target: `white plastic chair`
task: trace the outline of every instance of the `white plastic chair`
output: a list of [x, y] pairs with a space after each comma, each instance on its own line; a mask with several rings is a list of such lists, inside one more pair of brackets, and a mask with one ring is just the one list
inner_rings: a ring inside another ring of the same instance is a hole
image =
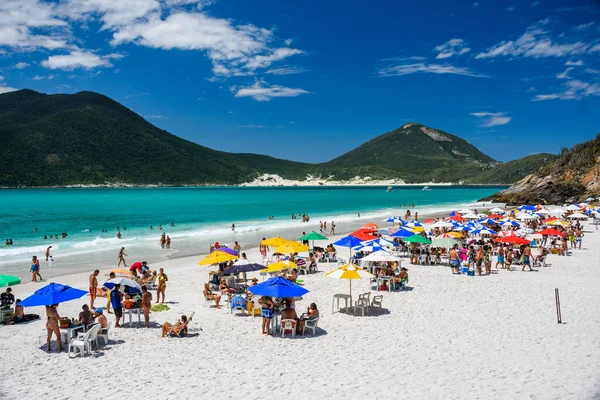
[[290, 319], [285, 319], [281, 321], [281, 337], [283, 338], [285, 335], [286, 331], [291, 331], [291, 335], [293, 338], [296, 334], [296, 327], [297, 321]]
[[104, 343], [104, 345], [108, 345], [108, 334], [111, 327], [112, 327], [113, 321], [110, 321], [108, 326], [104, 329], [100, 329], [97, 335], [99, 340], [101, 338]]
[[[100, 324], [95, 324], [89, 328], [90, 329], [87, 331], [91, 333], [89, 337], [90, 344], [95, 344], [97, 349], [98, 347], [98, 334], [101, 328]], [[82, 333], [78, 333], [77, 340], [82, 339], [85, 334], [81, 332]], [[94, 347], [93, 346], [89, 348], [91, 349], [90, 350]]]
[[371, 302], [371, 307], [374, 308], [379, 308], [379, 310], [382, 310], [382, 304], [383, 296], [381, 295], [377, 295], [375, 296], [374, 296]]
[[97, 335], [97, 325], [96, 325], [82, 336], [78, 336], [77, 338], [73, 338], [69, 343], [68, 350], [69, 357], [71, 358], [71, 351], [73, 347], [75, 356], [77, 356], [78, 352], [81, 356], [85, 356], [87, 353], [91, 353], [91, 343], [90, 338], [95, 329]]
[[304, 337], [306, 329], [308, 329], [312, 330], [313, 337], [316, 333], [316, 331], [320, 317], [315, 317], [317, 318], [306, 320], [304, 325], [303, 328], [302, 334]]
[[358, 298], [360, 299], [355, 302], [354, 313], [355, 316], [356, 314], [356, 310], [359, 309], [361, 310], [363, 317], [365, 314], [365, 310], [368, 310], [369, 306], [370, 306], [367, 299], [362, 298]]

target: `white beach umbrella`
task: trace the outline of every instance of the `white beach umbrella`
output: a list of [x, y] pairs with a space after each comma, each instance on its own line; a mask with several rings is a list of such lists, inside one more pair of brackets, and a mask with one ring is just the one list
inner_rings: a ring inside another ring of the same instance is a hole
[[544, 208], [541, 209], [535, 212], [538, 214], [542, 214], [547, 215], [550, 213], [548, 209]]
[[446, 221], [438, 221], [431, 226], [434, 228], [451, 228], [454, 226], [453, 224]]
[[582, 209], [578, 206], [573, 204], [574, 205], [570, 205], [566, 207], [566, 210], [569, 211], [579, 211]]
[[473, 210], [467, 209], [469, 208], [465, 208], [459, 211], [460, 214], [468, 214], [473, 213]]
[[384, 251], [377, 251], [361, 259], [361, 261], [374, 262], [394, 262], [394, 261], [398, 262], [400, 261], [398, 257], [392, 255]]
[[579, 213], [575, 213], [570, 215], [566, 218], [573, 219], [587, 219], [588, 217], [587, 215]]
[[539, 217], [533, 214], [528, 214], [524, 213], [526, 214], [520, 214], [516, 216], [517, 219], [522, 220], [533, 220], [538, 218]]
[[463, 215], [463, 218], [470, 219], [478, 219], [479, 217], [480, 216], [473, 213], [465, 213], [467, 214]]
[[502, 214], [506, 211], [505, 210], [498, 207], [497, 207], [490, 209], [490, 212], [495, 213]]
[[120, 285], [120, 291], [123, 292], [125, 291], [125, 287], [128, 287], [136, 290], [140, 292], [141, 294], [141, 286], [136, 282], [130, 279], [122, 277], [117, 277], [112, 279], [111, 279], [104, 283], [104, 286], [110, 289], [114, 288], [115, 285], [118, 284]]

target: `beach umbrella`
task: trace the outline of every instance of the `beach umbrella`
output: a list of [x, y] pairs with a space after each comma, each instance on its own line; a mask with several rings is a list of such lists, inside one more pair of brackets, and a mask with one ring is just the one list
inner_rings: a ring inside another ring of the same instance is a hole
[[448, 249], [454, 247], [454, 245], [460, 245], [460, 242], [453, 238], [449, 237], [438, 237], [431, 242], [431, 246], [434, 247], [439, 247]]
[[408, 237], [414, 235], [414, 234], [415, 233], [410, 230], [404, 228], [400, 228], [395, 232], [390, 234], [389, 236], [397, 238], [401, 238]]
[[423, 226], [423, 224], [418, 221], [414, 220], [412, 220], [404, 225], [410, 228], [422, 228]]
[[362, 242], [362, 244], [376, 244], [383, 247], [394, 247], [399, 246], [399, 244], [395, 242], [387, 240], [382, 238], [377, 239], [365, 242]]
[[431, 226], [434, 228], [452, 228], [454, 225], [452, 223], [445, 221], [438, 221]]
[[578, 206], [573, 204], [574, 205], [570, 205], [566, 207], [566, 210], [569, 211], [579, 211], [582, 209]]
[[448, 235], [454, 238], [461, 238], [463, 236], [462, 233], [456, 232], [449, 232]]
[[464, 218], [461, 216], [457, 214], [458, 215], [450, 216], [451, 217], [446, 219], [449, 221], [455, 221], [460, 222], [464, 221]]
[[525, 210], [528, 211], [532, 211], [536, 209], [536, 207], [531, 205], [523, 205], [517, 208], [517, 209], [521, 211]]
[[566, 232], [562, 232], [552, 228], [547, 228], [537, 232], [536, 233], [536, 234], [554, 236], [566, 236]]
[[567, 218], [572, 219], [587, 219], [588, 217], [587, 215], [579, 213], [574, 213], [568, 216], [567, 217]]
[[226, 247], [220, 247], [214, 250], [226, 253], [237, 257], [238, 256], [238, 252], [230, 248]]
[[246, 260], [239, 260], [231, 266], [223, 271], [223, 275], [230, 275], [234, 274], [250, 272], [263, 270], [267, 268], [266, 266], [256, 263], [251, 263]]
[[262, 240], [260, 244], [264, 246], [272, 246], [274, 247], [279, 246], [288, 242], [289, 241], [285, 239], [280, 237], [273, 237], [268, 239]]
[[291, 261], [287, 260], [283, 261], [277, 262], [276, 263], [270, 264], [264, 269], [261, 271], [268, 273], [277, 272], [281, 271], [285, 269], [297, 269], [298, 265]]
[[360, 245], [363, 240], [351, 235], [349, 235], [344, 237], [333, 243], [335, 246], [348, 247], [350, 251], [350, 258], [351, 256], [351, 250], [352, 248]]
[[350, 286], [350, 296], [351, 294], [351, 284], [352, 280], [362, 279], [369, 278], [373, 277], [374, 275], [354, 264], [345, 264], [334, 270], [327, 273], [325, 276], [329, 278], [338, 279], [345, 279], [349, 280]]
[[361, 259], [361, 261], [374, 262], [399, 262], [399, 258], [390, 254], [385, 251], [381, 250], [382, 251], [376, 251]]
[[503, 216], [497, 213], [493, 213], [495, 214], [488, 215], [488, 219], [499, 219], [503, 218]]
[[353, 248], [354, 251], [375, 252], [373, 251], [386, 251], [383, 247], [377, 244], [364, 244]]
[[464, 214], [468, 214], [473, 213], [473, 210], [465, 208], [459, 211], [457, 212], [462, 215]]
[[202, 266], [216, 264], [233, 260], [238, 258], [238, 255], [233, 255], [217, 250], [215, 250], [203, 259], [197, 263]]
[[[141, 286], [136, 282], [130, 279], [121, 277], [117, 277], [109, 280], [102, 285], [107, 288], [112, 290], [117, 284], [121, 285], [121, 291], [129, 293], [141, 293]], [[128, 290], [125, 288], [129, 288]]]
[[21, 283], [21, 278], [15, 277], [17, 276], [4, 275], [0, 275], [0, 287], [10, 286], [15, 285]]
[[427, 218], [424, 222], [424, 224], [431, 224], [437, 222], [434, 219], [430, 218], [428, 220]]
[[296, 253], [305, 252], [309, 250], [309, 247], [303, 244], [296, 242], [290, 241], [286, 243], [275, 247], [274, 251], [275, 253], [286, 254], [291, 254]]
[[364, 225], [363, 224], [362, 229], [374, 230], [377, 230], [379, 228], [377, 224], [373, 223], [368, 223]]
[[502, 227], [519, 227], [521, 224], [515, 221], [511, 220], [510, 220], [501, 224]]
[[110, 273], [114, 273], [116, 277], [120, 277], [119, 276], [123, 277], [134, 278], [134, 276], [131, 271], [124, 269], [113, 269], [109, 271], [110, 272], [104, 275], [109, 277]]
[[498, 207], [497, 207], [490, 209], [490, 212], [497, 213], [504, 213], [505, 211], [505, 210]]
[[490, 235], [497, 235], [498, 232], [495, 231], [487, 228], [479, 228], [475, 230], [471, 233], [483, 235], [485, 234]]
[[497, 221], [493, 220], [495, 219], [488, 218], [486, 219], [484, 219], [478, 222], [482, 223], [480, 224], [497, 224]]
[[419, 234], [415, 235], [402, 239], [405, 242], [414, 243], [431, 244], [431, 240], [421, 235], [417, 235]]
[[24, 307], [43, 306], [57, 304], [68, 301], [78, 299], [88, 294], [88, 292], [80, 289], [73, 288], [69, 286], [56, 283], [51, 283], [34, 292], [32, 295], [21, 301], [19, 305]]
[[309, 233], [305, 235], [304, 235], [297, 240], [312, 240], [313, 242], [313, 248], [314, 246], [314, 241], [317, 240], [328, 240], [328, 238], [327, 237], [316, 232], [313, 231]]
[[254, 286], [249, 287], [248, 290], [255, 295], [268, 296], [276, 298], [299, 297], [309, 292], [308, 290], [303, 287], [291, 282], [285, 278], [279, 277], [275, 277]]
[[478, 219], [479, 217], [479, 215], [472, 213], [467, 213], [469, 214], [465, 214], [464, 213], [463, 218], [468, 219]]

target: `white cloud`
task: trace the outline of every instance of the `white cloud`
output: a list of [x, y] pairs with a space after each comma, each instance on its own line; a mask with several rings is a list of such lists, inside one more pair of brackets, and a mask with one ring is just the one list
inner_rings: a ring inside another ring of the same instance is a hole
[[566, 70], [561, 73], [556, 74], [556, 78], [561, 79], [571, 79], [570, 75], [569, 77], [569, 72], [575, 69], [574, 67], [567, 67]]
[[384, 77], [397, 76], [401, 76], [416, 73], [450, 74], [474, 77], [487, 77], [487, 75], [474, 72], [467, 68], [454, 66], [449, 64], [438, 64], [416, 63], [408, 64], [389, 65], [381, 67], [377, 70], [377, 74]]
[[4, 77], [2, 76], [0, 76], [0, 94], [14, 91], [19, 90], [11, 87], [4, 84]]
[[15, 64], [14, 68], [19, 69], [23, 69], [31, 65], [25, 62], [17, 62], [19, 63]]
[[584, 71], [587, 73], [594, 75], [596, 75], [600, 74], [600, 70], [591, 68], [586, 68]]
[[75, 50], [66, 55], [57, 55], [51, 56], [46, 60], [42, 61], [41, 65], [50, 69], [60, 69], [70, 71], [78, 68], [89, 69], [100, 67], [111, 67], [112, 65], [109, 59], [117, 59], [122, 58], [122, 55], [115, 53], [104, 56], [100, 56], [89, 51]]
[[541, 26], [548, 23], [550, 19], [545, 19], [529, 27], [523, 35], [516, 40], [503, 41], [476, 55], [476, 59], [491, 58], [502, 56], [517, 57], [531, 57], [535, 58], [550, 57], [560, 57], [581, 54], [588, 52], [589, 45], [579, 41], [572, 43], [555, 43], [550, 37], [548, 31], [541, 29]]
[[582, 31], [586, 30], [594, 25], [596, 23], [593, 21], [588, 23], [579, 25], [574, 27], [573, 29], [577, 31]]
[[35, 75], [32, 79], [37, 81], [39, 80], [43, 80], [47, 79], [48, 80], [52, 80], [55, 76], [56, 75], [51, 75], [45, 76]]
[[580, 66], [584, 65], [583, 61], [581, 60], [577, 60], [579, 61], [568, 61], [564, 64], [567, 66]]
[[530, 100], [535, 101], [541, 101], [558, 99], [559, 100], [579, 100], [589, 96], [600, 96], [600, 84], [596, 83], [589, 83], [578, 80], [569, 80], [564, 84], [565, 90], [562, 92], [558, 92], [547, 94], [542, 94], [535, 96]]
[[266, 71], [267, 74], [280, 75], [285, 75], [296, 74], [300, 73], [309, 72], [310, 70], [302, 67], [286, 66], [276, 68], [272, 68]]
[[303, 89], [295, 88], [290, 88], [278, 85], [269, 85], [263, 81], [257, 81], [252, 85], [247, 87], [237, 88], [232, 88], [232, 91], [236, 91], [235, 97], [250, 97], [258, 101], [269, 101], [273, 98], [278, 97], [296, 97], [303, 94], [312, 93]]
[[103, 23], [103, 29], [108, 29], [126, 26], [137, 20], [147, 17], [150, 13], [160, 11], [161, 5], [158, 0], [128, 0], [124, 1], [106, 0], [68, 0], [63, 2], [60, 11], [66, 16], [74, 20], [90, 18], [98, 15]]
[[457, 55], [461, 55], [466, 53], [470, 51], [470, 47], [467, 47], [467, 43], [462, 39], [453, 38], [447, 42], [434, 48], [435, 51], [439, 52], [435, 59], [443, 59], [451, 57]]
[[589, 52], [592, 53], [596, 52], [600, 52], [600, 43], [597, 43], [599, 44], [595, 44], [592, 48], [590, 48]]
[[494, 112], [475, 112], [470, 114], [471, 115], [482, 119], [481, 127], [491, 127], [505, 125], [509, 123], [513, 118], [505, 115], [507, 114], [503, 112], [492, 113]]

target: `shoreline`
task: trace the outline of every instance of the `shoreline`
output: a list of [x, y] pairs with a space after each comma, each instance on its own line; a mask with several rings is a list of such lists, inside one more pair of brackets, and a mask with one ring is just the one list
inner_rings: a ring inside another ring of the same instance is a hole
[[244, 183], [231, 185], [199, 184], [182, 185], [154, 184], [143, 185], [131, 184], [82, 184], [66, 185], [44, 186], [17, 186], [13, 187], [7, 186], [0, 186], [0, 190], [54, 189], [117, 189], [140, 188], [267, 188], [271, 187], [276, 188], [303, 188], [344, 187], [354, 188], [357, 187], [385, 187], [390, 186], [395, 187], [419, 187], [423, 186], [444, 187], [456, 186], [465, 188], [472, 187], [508, 187], [512, 184], [463, 184], [450, 182], [446, 183], [435, 182], [413, 183], [332, 183], [319, 184], [312, 182], [304, 184], [303, 181], [297, 181], [303, 184], [275, 184], [265, 185]]

